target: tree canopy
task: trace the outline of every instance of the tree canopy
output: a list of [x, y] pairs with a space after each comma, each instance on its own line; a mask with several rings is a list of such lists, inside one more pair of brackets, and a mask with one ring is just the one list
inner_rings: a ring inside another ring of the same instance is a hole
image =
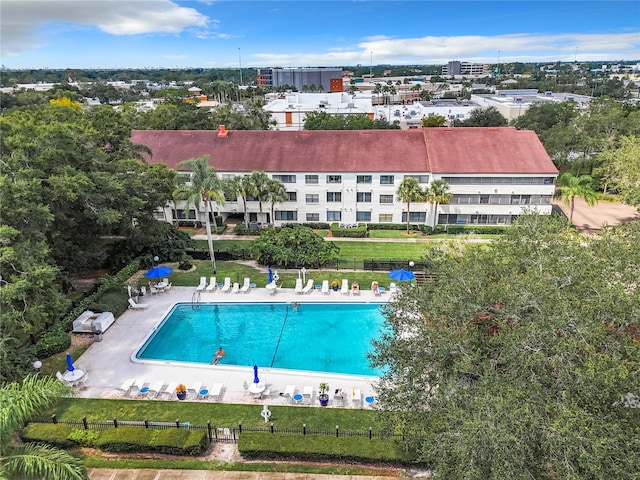
[[486, 245], [461, 250], [446, 244], [432, 245], [426, 255], [437, 278], [418, 286], [406, 285], [385, 310], [390, 332], [374, 344], [373, 366], [388, 368], [376, 389], [383, 419], [392, 431], [402, 434], [408, 449], [435, 468], [435, 478], [476, 479], [635, 478], [640, 460], [640, 411], [627, 400], [640, 394], [640, 293], [637, 274], [640, 269], [640, 222], [609, 229], [596, 237], [579, 237], [561, 217], [521, 216], [503, 238]]

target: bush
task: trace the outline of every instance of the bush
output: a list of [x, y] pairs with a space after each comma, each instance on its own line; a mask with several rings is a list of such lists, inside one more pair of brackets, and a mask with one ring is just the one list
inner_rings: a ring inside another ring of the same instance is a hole
[[71, 425], [64, 424], [42, 423], [31, 423], [19, 433], [20, 438], [25, 442], [37, 442], [46, 444], [61, 448], [67, 448], [75, 446], [79, 443], [73, 439], [73, 435], [77, 428]]
[[71, 346], [71, 337], [69, 333], [62, 324], [57, 323], [40, 337], [36, 345], [36, 354], [37, 358], [47, 358], [66, 350]]

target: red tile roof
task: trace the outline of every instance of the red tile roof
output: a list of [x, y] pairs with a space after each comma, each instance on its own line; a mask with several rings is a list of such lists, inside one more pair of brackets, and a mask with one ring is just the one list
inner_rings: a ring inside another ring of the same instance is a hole
[[319, 131], [227, 131], [227, 136], [218, 136], [219, 130], [174, 131], [138, 130], [132, 132], [132, 143], [147, 145], [152, 151], [151, 163], [164, 163], [172, 169], [177, 169], [180, 161], [209, 154], [212, 165], [220, 172], [250, 172], [256, 170], [271, 172], [403, 172], [426, 173], [558, 173], [534, 132], [516, 130], [512, 128], [433, 128], [413, 130]]

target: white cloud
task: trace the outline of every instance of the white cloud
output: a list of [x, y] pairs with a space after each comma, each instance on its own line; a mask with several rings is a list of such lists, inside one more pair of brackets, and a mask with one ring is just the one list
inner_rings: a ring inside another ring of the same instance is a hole
[[110, 0], [91, 1], [75, 0], [36, 1], [32, 0], [1, 0], [2, 26], [2, 55], [14, 55], [36, 48], [46, 43], [46, 39], [42, 37], [40, 30], [50, 24], [69, 24], [95, 26], [104, 32], [115, 35], [128, 35], [152, 33], [166, 33], [175, 34], [189, 28], [207, 28], [210, 20], [195, 9], [180, 6], [169, 0], [146, 0], [142, 1]]

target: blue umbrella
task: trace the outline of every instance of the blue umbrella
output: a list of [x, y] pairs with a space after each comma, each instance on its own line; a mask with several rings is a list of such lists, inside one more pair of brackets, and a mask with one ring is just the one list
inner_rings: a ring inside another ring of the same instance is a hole
[[69, 372], [74, 371], [73, 360], [70, 353], [67, 353], [66, 355], [67, 367], [68, 367], [67, 369]]
[[153, 268], [149, 270], [145, 273], [145, 277], [150, 278], [154, 278], [159, 279], [172, 273], [173, 271], [170, 267], [161, 265]]
[[272, 283], [273, 281], [273, 272], [271, 268], [269, 268], [268, 271], [268, 283]]
[[254, 369], [254, 378], [253, 383], [257, 383], [256, 384], [260, 382], [258, 375], [258, 366], [254, 364], [253, 371]]
[[415, 274], [412, 272], [405, 270], [402, 269], [398, 270], [394, 270], [389, 273], [389, 277], [394, 280], [401, 281], [405, 281], [412, 280], [415, 278]]

